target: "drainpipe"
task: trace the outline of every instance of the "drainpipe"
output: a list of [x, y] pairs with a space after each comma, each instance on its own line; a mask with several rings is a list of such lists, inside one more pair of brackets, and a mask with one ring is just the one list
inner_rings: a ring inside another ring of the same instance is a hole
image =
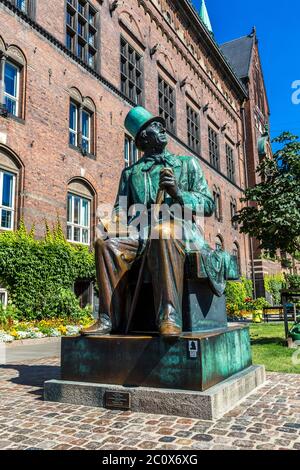
[[[244, 158], [245, 183], [247, 188], [249, 187], [248, 171], [247, 166], [247, 148], [246, 146], [247, 140], [246, 121], [245, 110], [245, 101], [241, 109], [242, 117], [243, 128], [244, 138], [243, 142]], [[255, 299], [257, 295], [256, 286], [255, 272], [254, 263], [254, 259], [253, 238], [249, 237], [250, 254], [251, 262], [251, 271], [253, 285], [254, 297]], [[249, 207], [249, 202], [247, 202], [247, 206]]]

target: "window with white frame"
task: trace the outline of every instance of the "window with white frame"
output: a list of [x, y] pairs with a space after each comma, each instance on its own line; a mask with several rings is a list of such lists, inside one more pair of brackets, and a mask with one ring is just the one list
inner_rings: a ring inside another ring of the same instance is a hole
[[70, 145], [80, 148], [84, 154], [93, 154], [92, 135], [92, 131], [93, 113], [79, 105], [73, 101], [70, 101], [70, 107], [69, 130], [69, 141]]
[[140, 153], [135, 144], [135, 141], [130, 137], [126, 135], [125, 137], [124, 146], [124, 153], [125, 167], [128, 167], [132, 165], [138, 161], [140, 157]]
[[13, 230], [14, 225], [15, 195], [15, 175], [7, 171], [0, 169], [0, 229], [5, 230]]
[[91, 113], [85, 110], [82, 110], [82, 117], [81, 115], [82, 121], [82, 133], [81, 135], [82, 139], [81, 146], [82, 144], [82, 149], [87, 153], [91, 153]]
[[19, 106], [20, 84], [20, 68], [12, 63], [6, 60], [4, 68], [4, 101], [7, 111], [11, 114], [15, 116], [19, 116]]
[[77, 146], [78, 132], [78, 107], [75, 103], [71, 102], [70, 103], [70, 108], [69, 129], [69, 143], [74, 146]]
[[89, 199], [72, 193], [68, 193], [67, 208], [67, 240], [71, 242], [88, 245], [90, 244], [90, 207], [91, 203]]
[[4, 289], [0, 288], [0, 306], [6, 307], [8, 303], [8, 292]]

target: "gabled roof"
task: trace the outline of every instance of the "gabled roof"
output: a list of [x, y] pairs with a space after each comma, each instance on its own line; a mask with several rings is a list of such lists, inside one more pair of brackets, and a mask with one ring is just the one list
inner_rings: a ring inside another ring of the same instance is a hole
[[255, 34], [251, 34], [250, 36], [246, 36], [220, 45], [221, 50], [236, 73], [239, 78], [242, 79], [249, 77], [250, 68], [253, 48], [255, 41]]

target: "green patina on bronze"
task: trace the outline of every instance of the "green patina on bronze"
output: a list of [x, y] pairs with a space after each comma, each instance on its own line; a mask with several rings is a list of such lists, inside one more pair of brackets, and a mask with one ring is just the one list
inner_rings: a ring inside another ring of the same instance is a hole
[[[237, 326], [214, 332], [208, 333], [186, 335], [178, 339], [167, 339], [159, 337], [141, 336], [90, 337], [62, 338], [62, 380], [119, 385], [204, 391], [252, 365], [249, 331], [248, 327]], [[190, 356], [196, 350], [195, 358]]]
[[136, 139], [141, 131], [148, 125], [153, 121], [159, 121], [165, 123], [165, 119], [158, 117], [153, 117], [155, 116], [143, 107], [137, 106], [130, 111], [127, 116], [124, 124], [127, 131]]
[[[190, 317], [187, 329], [183, 328], [184, 318], [183, 304], [184, 286], [187, 281], [184, 271], [186, 262], [193, 253], [198, 260], [198, 272], [202, 271], [204, 275], [198, 276], [199, 282], [206, 280], [206, 293], [201, 292], [205, 300], [211, 293], [220, 299], [224, 294], [227, 280], [238, 279], [237, 260], [223, 250], [215, 250], [208, 245], [197, 222], [201, 218], [212, 216], [216, 207], [198, 158], [191, 156], [175, 155], [167, 150], [168, 138], [164, 119], [158, 116], [154, 116], [144, 108], [139, 106], [130, 111], [125, 120], [125, 128], [133, 137], [137, 146], [144, 154], [140, 160], [122, 172], [112, 219], [119, 221], [120, 232], [113, 234], [106, 239], [100, 237], [95, 244], [97, 275], [100, 296], [99, 319], [96, 324], [81, 333], [87, 336], [115, 333], [127, 335], [132, 330], [138, 296], [141, 292], [146, 270], [150, 273], [154, 300], [153, 313], [156, 319], [156, 326], [152, 331], [158, 331], [163, 337], [178, 337], [184, 332], [201, 330], [208, 327], [228, 326], [224, 323], [225, 305], [220, 303], [219, 319], [215, 316], [217, 303], [212, 301], [212, 319], [203, 313], [203, 308], [194, 311], [189, 308]], [[130, 285], [135, 285], [135, 291], [132, 299], [127, 294], [129, 285], [128, 280], [134, 268], [141, 260], [140, 269]], [[192, 292], [189, 299], [190, 307], [197, 306], [192, 297], [197, 295], [200, 304], [200, 288], [198, 294]], [[127, 235], [123, 227], [129, 227]], [[132, 234], [138, 226], [138, 233]], [[197, 312], [201, 313], [197, 322]], [[141, 331], [151, 331], [147, 328]]]

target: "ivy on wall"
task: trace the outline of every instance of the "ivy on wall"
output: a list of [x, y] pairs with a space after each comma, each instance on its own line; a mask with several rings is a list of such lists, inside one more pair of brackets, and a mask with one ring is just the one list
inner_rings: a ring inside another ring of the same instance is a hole
[[30, 320], [34, 319], [76, 317], [82, 315], [83, 311], [79, 306], [79, 302], [72, 290], [75, 280], [84, 279], [95, 280], [95, 270], [94, 255], [88, 247], [70, 244], [66, 241], [59, 222], [51, 230], [46, 222], [45, 238], [37, 241], [34, 236], [34, 227], [29, 233], [23, 223], [17, 231], [0, 233], [0, 283], [8, 290], [10, 301], [17, 309], [19, 318]]

